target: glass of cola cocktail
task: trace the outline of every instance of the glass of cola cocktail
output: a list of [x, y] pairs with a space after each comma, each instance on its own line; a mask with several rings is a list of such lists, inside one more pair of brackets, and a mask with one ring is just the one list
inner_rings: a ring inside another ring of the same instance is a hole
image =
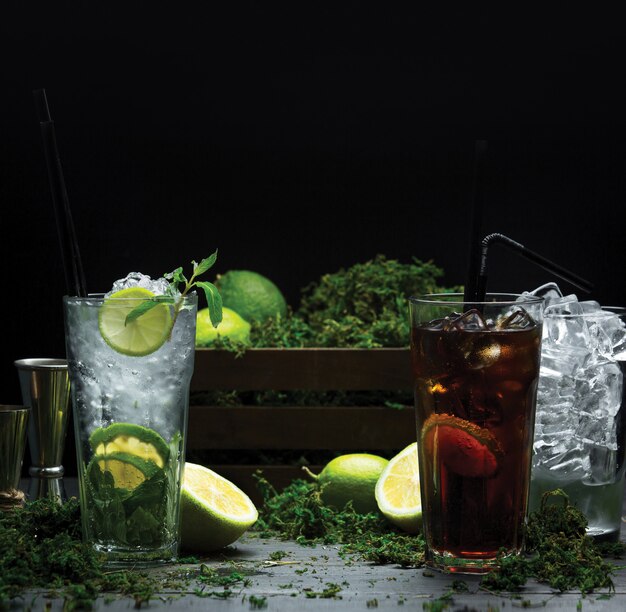
[[577, 300], [575, 295], [563, 296], [557, 290], [546, 296], [540, 379], [538, 391], [530, 501], [530, 510], [538, 509], [544, 492], [559, 488], [568, 494], [570, 501], [584, 513], [588, 521], [587, 533], [598, 540], [618, 541], [620, 531], [626, 467], [626, 400], [624, 382], [626, 370], [626, 308], [603, 308], [597, 302]]
[[458, 573], [485, 573], [492, 569], [499, 554], [517, 555], [523, 547], [523, 527], [527, 510], [536, 394], [539, 372], [542, 325], [542, 297], [489, 293], [483, 302], [466, 304], [461, 294], [441, 294], [410, 298], [411, 345], [422, 505], [428, 565]]

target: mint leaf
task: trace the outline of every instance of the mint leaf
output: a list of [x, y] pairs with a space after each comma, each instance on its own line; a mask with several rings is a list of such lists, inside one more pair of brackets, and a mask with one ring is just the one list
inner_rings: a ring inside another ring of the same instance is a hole
[[217, 327], [222, 320], [222, 299], [217, 288], [212, 283], [204, 281], [199, 281], [195, 284], [204, 290], [211, 320], [214, 327]]
[[173, 272], [164, 274], [164, 279], [171, 280], [175, 283], [187, 283], [188, 282], [182, 271], [182, 267], [178, 267]]
[[125, 326], [147, 312], [160, 303], [174, 303], [174, 299], [169, 296], [157, 296], [141, 303], [132, 310], [125, 318]]
[[213, 254], [206, 258], [202, 259], [199, 264], [192, 260], [194, 271], [194, 276], [198, 276], [204, 273], [210, 269], [215, 263], [217, 259], [217, 249]]

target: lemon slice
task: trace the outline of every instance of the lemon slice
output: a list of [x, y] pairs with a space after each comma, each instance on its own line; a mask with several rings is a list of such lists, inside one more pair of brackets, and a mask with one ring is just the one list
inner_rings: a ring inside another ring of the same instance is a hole
[[132, 455], [155, 463], [158, 467], [163, 468], [169, 458], [169, 449], [164, 439], [154, 430], [138, 425], [130, 423], [115, 423], [105, 428], [98, 428], [90, 435], [90, 443], [96, 455], [102, 456], [120, 452]]
[[171, 330], [172, 322], [169, 306], [164, 303], [158, 304], [137, 318], [127, 323], [126, 316], [143, 301], [156, 297], [154, 293], [144, 288], [138, 287], [130, 287], [117, 292], [106, 298], [99, 311], [98, 318], [100, 333], [107, 344], [117, 352], [131, 356], [143, 356], [152, 353], [162, 346], [167, 339]]
[[411, 444], [391, 459], [381, 474], [376, 485], [375, 492], [376, 501], [381, 512], [390, 522], [406, 532], [414, 534], [420, 532], [422, 520], [422, 510], [420, 494], [420, 484], [418, 464], [417, 442]]
[[222, 548], [234, 542], [250, 527], [256, 522], [258, 515], [256, 508], [248, 496], [235, 485], [212, 470], [196, 464], [185, 462], [181, 499], [181, 547], [190, 552], [208, 552]]

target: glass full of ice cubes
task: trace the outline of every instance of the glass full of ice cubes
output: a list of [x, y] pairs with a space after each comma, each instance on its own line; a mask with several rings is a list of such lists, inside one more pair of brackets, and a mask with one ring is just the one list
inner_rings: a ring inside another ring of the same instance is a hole
[[[193, 371], [197, 296], [167, 295], [169, 285], [163, 278], [156, 281], [137, 273], [131, 273], [127, 278], [116, 282], [109, 294], [64, 298], [66, 345], [76, 441], [83, 539], [104, 555], [109, 565], [150, 565], [174, 560], [178, 552], [180, 514], [179, 509], [188, 409], [189, 386]], [[158, 348], [141, 338], [129, 338], [130, 345], [118, 347], [114, 335], [117, 325], [122, 336], [128, 335], [122, 328], [133, 324], [125, 318], [115, 321], [118, 311], [131, 310], [145, 301], [145, 295], [161, 296], [164, 300], [145, 316], [142, 324], [149, 338], [156, 334], [163, 321], [172, 323]], [[135, 346], [145, 346], [144, 354], [133, 354]]]
[[574, 295], [562, 296], [556, 288], [545, 293], [546, 305], [544, 316], [540, 377], [538, 389], [530, 496], [530, 511], [538, 510], [543, 493], [560, 487], [569, 497], [570, 501], [584, 513], [588, 521], [587, 533], [599, 541], [617, 541], [619, 537], [625, 481], [626, 409], [624, 378], [626, 371], [626, 308], [601, 307], [597, 302], [580, 302]]

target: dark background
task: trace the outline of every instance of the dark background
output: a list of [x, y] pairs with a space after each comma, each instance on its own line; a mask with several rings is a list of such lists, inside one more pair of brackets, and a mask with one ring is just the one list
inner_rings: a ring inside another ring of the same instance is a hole
[[[35, 3], [2, 8], [2, 113], [0, 141], [1, 258], [4, 275], [2, 309], [5, 332], [0, 351], [1, 403], [20, 403], [15, 358], [64, 355], [61, 300], [65, 287], [32, 89], [45, 87], [56, 126], [60, 153], [90, 292], [103, 291], [132, 269], [156, 276], [220, 248], [216, 273], [235, 268], [254, 269], [275, 281], [295, 308], [300, 288], [324, 274], [382, 254], [407, 262], [413, 257], [432, 259], [445, 270], [447, 284], [463, 283], [467, 265], [474, 140], [488, 140], [484, 232], [501, 231], [596, 283], [593, 297], [606, 304], [626, 304], [623, 208], [626, 194], [624, 41], [621, 19], [605, 7], [574, 9], [490, 13], [475, 7], [407, 10], [408, 4], [381, 3], [373, 10], [360, 3], [225, 3], [124, 3]], [[489, 289], [520, 291], [553, 279], [551, 275], [504, 250], [492, 250]]]

